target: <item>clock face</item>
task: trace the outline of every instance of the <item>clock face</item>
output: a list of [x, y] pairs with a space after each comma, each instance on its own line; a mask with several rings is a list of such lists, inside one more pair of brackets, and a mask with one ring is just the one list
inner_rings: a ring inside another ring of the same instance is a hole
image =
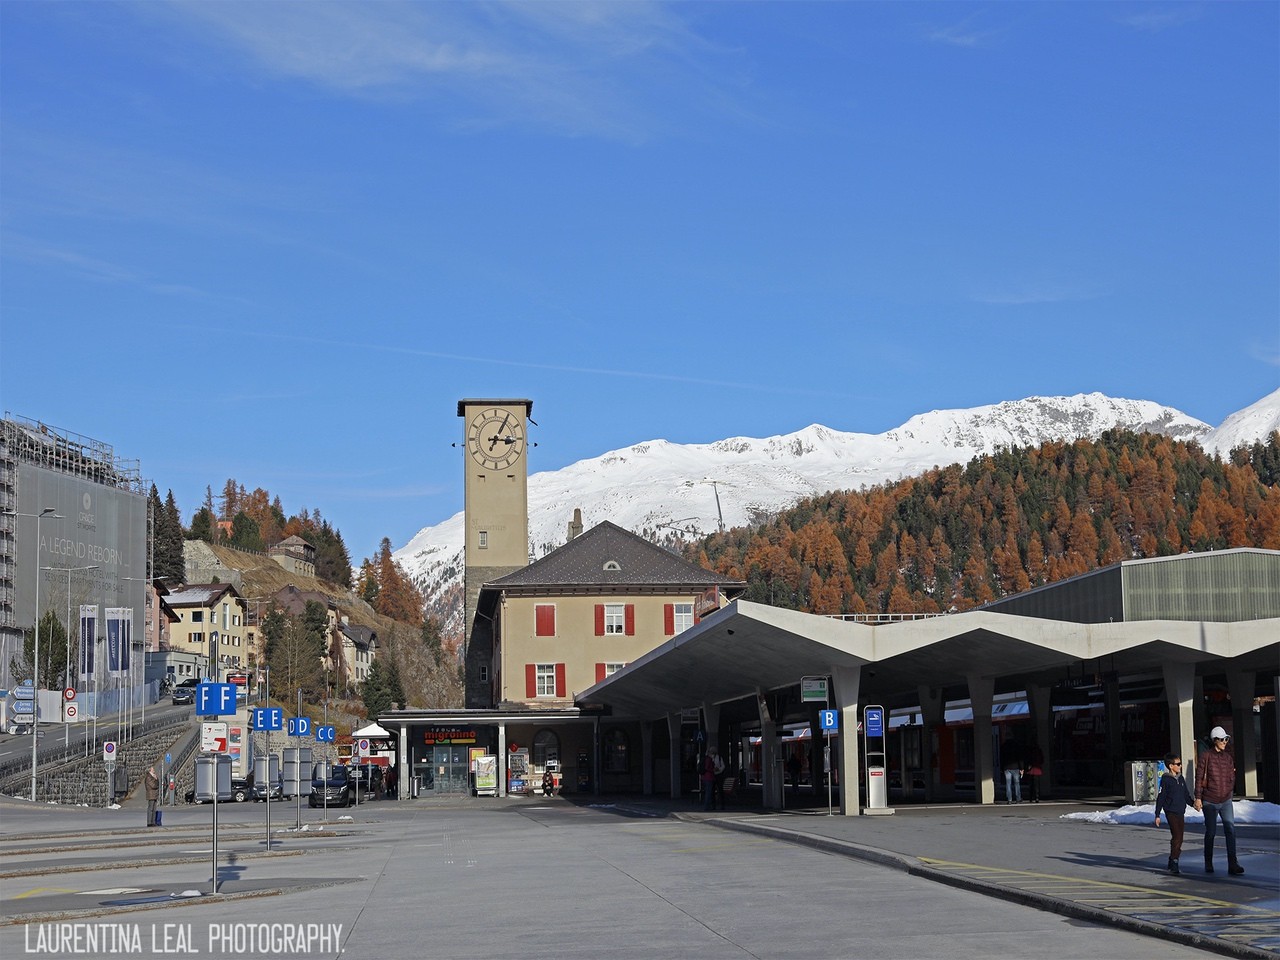
[[497, 470], [508, 468], [518, 460], [525, 450], [525, 440], [522, 422], [514, 413], [497, 408], [489, 408], [481, 411], [471, 418], [467, 430], [467, 450], [476, 463], [487, 469]]

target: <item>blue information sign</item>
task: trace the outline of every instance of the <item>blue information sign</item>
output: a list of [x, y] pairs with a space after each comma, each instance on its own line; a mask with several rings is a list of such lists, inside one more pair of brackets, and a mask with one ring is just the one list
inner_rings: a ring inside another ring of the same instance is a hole
[[336, 741], [336, 728], [332, 725], [322, 725], [317, 727], [316, 732], [316, 738], [318, 742], [325, 742], [332, 743]]
[[312, 723], [310, 717], [290, 717], [287, 721], [287, 735], [303, 737], [311, 735], [312, 729]]
[[820, 727], [823, 731], [829, 731], [838, 730], [839, 726], [838, 721], [838, 711], [833, 709], [824, 709], [819, 711]]
[[252, 715], [252, 725], [254, 730], [271, 731], [281, 731], [284, 727], [283, 709], [279, 707], [268, 707], [264, 708], [254, 708]]
[[195, 714], [203, 716], [218, 716], [233, 715], [237, 712], [235, 684], [205, 682], [197, 685], [196, 690]]
[[868, 707], [865, 712], [865, 735], [868, 737], [884, 737], [883, 716], [883, 709], [878, 707]]

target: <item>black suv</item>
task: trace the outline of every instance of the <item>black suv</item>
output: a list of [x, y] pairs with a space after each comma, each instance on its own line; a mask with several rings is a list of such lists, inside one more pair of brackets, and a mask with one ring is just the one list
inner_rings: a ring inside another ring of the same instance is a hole
[[[252, 778], [232, 777], [230, 795], [222, 797], [219, 802], [244, 802], [250, 799], [253, 789]], [[187, 803], [206, 803], [206, 800], [196, 800], [194, 788], [186, 792], [185, 799]]]
[[328, 780], [324, 776], [325, 763], [315, 763], [313, 767], [312, 788], [308, 800], [309, 806], [313, 808], [324, 806], [349, 806], [357, 801], [362, 802], [377, 798], [382, 789], [382, 771], [379, 765], [363, 764], [352, 766], [330, 766]]
[[171, 701], [173, 705], [184, 704], [193, 704], [195, 688], [193, 684], [189, 686], [179, 686], [174, 688], [171, 697]]

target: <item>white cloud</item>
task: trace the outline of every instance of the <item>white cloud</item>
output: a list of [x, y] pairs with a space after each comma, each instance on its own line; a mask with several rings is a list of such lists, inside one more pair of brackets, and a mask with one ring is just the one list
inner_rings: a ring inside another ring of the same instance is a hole
[[1141, 31], [1152, 33], [1184, 25], [1200, 18], [1200, 6], [1193, 4], [1181, 4], [1175, 7], [1154, 8], [1145, 12], [1117, 18], [1117, 22]]

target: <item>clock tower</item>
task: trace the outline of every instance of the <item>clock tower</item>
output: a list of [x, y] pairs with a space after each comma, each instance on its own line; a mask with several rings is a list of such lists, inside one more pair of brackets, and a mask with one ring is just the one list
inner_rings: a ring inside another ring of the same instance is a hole
[[527, 429], [533, 401], [525, 399], [466, 399], [458, 401], [457, 413], [464, 421], [464, 463], [465, 587], [464, 656], [466, 671], [466, 706], [492, 707], [493, 641], [490, 624], [475, 615], [481, 585], [525, 567], [529, 561], [527, 478]]

